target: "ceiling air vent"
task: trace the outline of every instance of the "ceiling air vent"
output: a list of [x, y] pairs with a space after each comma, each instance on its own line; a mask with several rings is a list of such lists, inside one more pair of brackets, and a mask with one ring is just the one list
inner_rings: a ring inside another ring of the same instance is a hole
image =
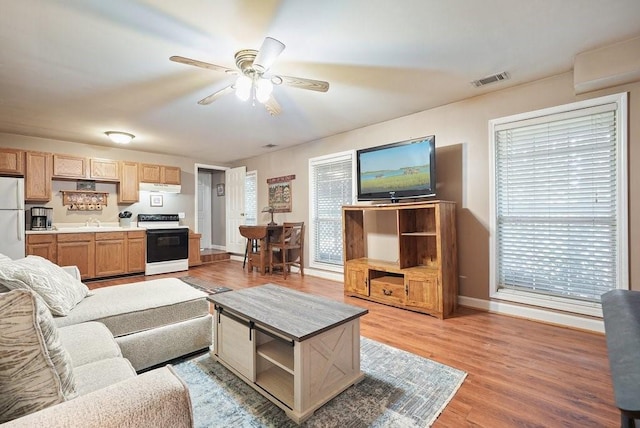
[[503, 72], [501, 73], [495, 74], [481, 79], [472, 81], [471, 83], [476, 87], [480, 87], [489, 84], [509, 79], [509, 76], [507, 72]]
[[275, 144], [270, 143], [261, 147], [266, 148], [270, 148], [268, 149], [273, 148], [278, 146]]

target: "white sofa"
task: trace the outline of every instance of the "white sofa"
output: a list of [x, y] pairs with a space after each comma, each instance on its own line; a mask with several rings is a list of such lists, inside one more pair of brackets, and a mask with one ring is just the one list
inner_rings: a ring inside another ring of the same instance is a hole
[[78, 397], [58, 403], [2, 424], [1, 428], [64, 427], [80, 426], [97, 428], [126, 427], [147, 427], [151, 428], [166, 427], [193, 427], [192, 409], [188, 388], [169, 366], [159, 368], [137, 375], [130, 363], [123, 357], [117, 344], [108, 329], [102, 324], [95, 322], [88, 322], [58, 329], [61, 342], [71, 359]]
[[[212, 320], [205, 294], [175, 278], [153, 279], [125, 285], [100, 288], [90, 291], [80, 280], [80, 275], [76, 267], [61, 268], [44, 259], [33, 256], [13, 261], [0, 255], [0, 375], [0, 421], [10, 420], [1, 427], [65, 426], [120, 427], [187, 427], [193, 424], [188, 389], [169, 366], [139, 373], [178, 357], [208, 349], [212, 343]], [[32, 406], [29, 394], [40, 397], [47, 388], [39, 386], [27, 388], [27, 396], [16, 400], [9, 399], [14, 388], [20, 388], [14, 379], [25, 373], [36, 375], [40, 382], [43, 373], [49, 383], [57, 385], [56, 394], [44, 397], [55, 401]], [[47, 330], [58, 343], [58, 353], [49, 354], [42, 338], [29, 342], [27, 338]], [[24, 310], [16, 315], [16, 296], [23, 303], [32, 295], [34, 310]], [[40, 358], [46, 367], [55, 366], [54, 375], [46, 377], [49, 370], [28, 368]], [[16, 367], [30, 345], [37, 345], [34, 351], [39, 357], [30, 357]], [[68, 376], [56, 374], [58, 360], [65, 360]], [[15, 327], [23, 324], [32, 328], [27, 333]], [[73, 393], [68, 395], [65, 388], [73, 383]]]
[[[89, 296], [82, 297], [64, 316], [54, 316], [55, 323], [59, 328], [90, 321], [97, 321], [102, 323], [111, 331], [124, 355], [138, 372], [182, 356], [207, 350], [212, 344], [212, 317], [206, 293], [195, 289], [177, 278], [164, 278], [145, 280], [130, 284], [99, 288], [91, 291]], [[61, 268], [80, 283], [80, 274], [76, 266]], [[28, 260], [41, 262], [48, 268], [52, 268], [51, 263], [38, 257], [30, 256], [17, 262], [24, 261], [28, 267]], [[0, 263], [0, 292], [8, 290], [2, 286], [2, 268]]]

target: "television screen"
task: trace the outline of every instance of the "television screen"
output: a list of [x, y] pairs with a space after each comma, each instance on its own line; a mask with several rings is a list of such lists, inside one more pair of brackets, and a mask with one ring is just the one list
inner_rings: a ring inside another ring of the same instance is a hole
[[388, 199], [395, 203], [397, 199], [426, 197], [435, 196], [435, 135], [426, 137], [358, 150], [357, 155], [358, 200], [363, 201], [367, 200]]

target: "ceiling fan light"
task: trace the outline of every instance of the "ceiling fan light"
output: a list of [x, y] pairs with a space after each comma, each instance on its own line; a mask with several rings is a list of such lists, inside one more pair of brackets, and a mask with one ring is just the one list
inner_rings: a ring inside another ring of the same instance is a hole
[[265, 103], [269, 98], [273, 90], [273, 85], [270, 80], [266, 79], [261, 79], [257, 81], [256, 95], [256, 99], [261, 103]]
[[237, 80], [235, 85], [236, 89], [236, 95], [239, 99], [243, 101], [247, 101], [250, 97], [252, 86], [252, 80], [248, 77], [242, 74]]
[[133, 138], [135, 138], [136, 137], [132, 134], [124, 132], [114, 131], [108, 131], [104, 133], [109, 137], [112, 142], [119, 144], [126, 144], [130, 143]]

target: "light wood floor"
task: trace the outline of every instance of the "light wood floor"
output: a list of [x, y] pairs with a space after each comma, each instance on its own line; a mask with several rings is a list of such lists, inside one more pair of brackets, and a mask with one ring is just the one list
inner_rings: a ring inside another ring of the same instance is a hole
[[442, 321], [432, 317], [344, 296], [341, 283], [293, 273], [285, 281], [280, 274], [262, 276], [256, 272], [248, 273], [239, 261], [222, 261], [196, 267], [184, 272], [146, 277], [139, 276], [89, 283], [90, 288], [114, 285], [169, 276], [193, 276], [235, 289], [259, 285], [269, 282], [367, 308], [370, 312], [361, 319], [361, 335], [466, 371], [468, 376], [463, 385], [435, 423], [434, 427], [619, 427], [619, 414], [614, 404], [604, 336], [460, 307], [455, 317]]

